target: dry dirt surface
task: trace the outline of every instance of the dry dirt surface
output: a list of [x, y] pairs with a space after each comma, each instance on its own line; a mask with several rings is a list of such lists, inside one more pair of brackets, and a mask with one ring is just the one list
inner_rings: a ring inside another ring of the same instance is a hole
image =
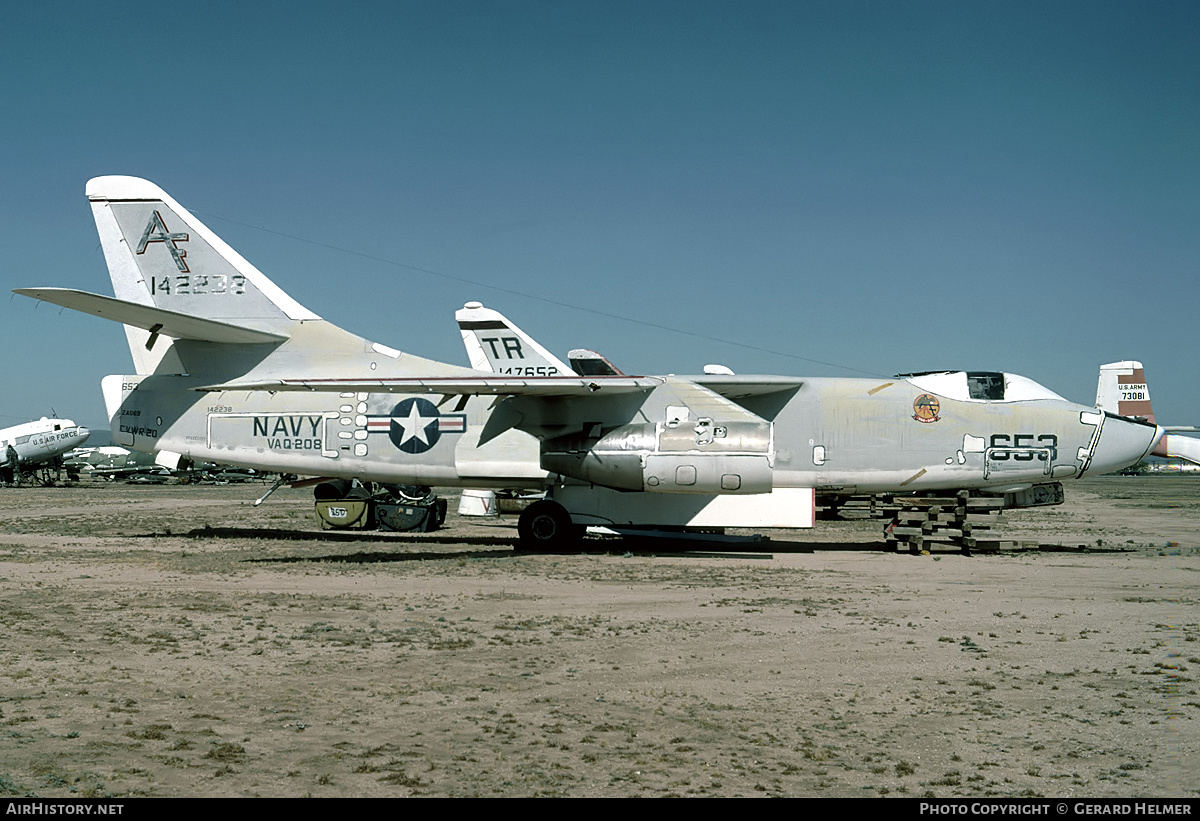
[[589, 540], [580, 552], [541, 556], [514, 551], [515, 521], [452, 521], [434, 535], [320, 533], [307, 491], [281, 491], [258, 509], [250, 505], [262, 486], [193, 487], [86, 484], [68, 488], [0, 490], [0, 795], [73, 796], [1150, 796], [1195, 798], [1200, 792], [1200, 610], [1200, 480], [1113, 477], [1071, 485], [1064, 506], [1006, 514], [1011, 534], [1063, 549], [989, 555], [900, 555], [884, 552], [879, 522], [828, 523], [735, 552], [632, 551], [620, 541]]

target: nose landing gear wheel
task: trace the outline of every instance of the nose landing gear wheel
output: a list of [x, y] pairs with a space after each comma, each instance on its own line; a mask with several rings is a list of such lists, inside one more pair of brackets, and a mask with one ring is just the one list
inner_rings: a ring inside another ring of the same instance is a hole
[[548, 500], [542, 500], [532, 504], [521, 513], [518, 523], [518, 530], [520, 545], [523, 549], [534, 551], [554, 551], [566, 549], [578, 543], [581, 535], [580, 529], [573, 525], [569, 514], [559, 503]]

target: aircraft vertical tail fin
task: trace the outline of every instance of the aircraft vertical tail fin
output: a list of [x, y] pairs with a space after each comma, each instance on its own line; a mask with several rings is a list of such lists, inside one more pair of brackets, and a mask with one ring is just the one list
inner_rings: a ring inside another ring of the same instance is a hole
[[[321, 318], [295, 301], [154, 183], [136, 177], [104, 176], [89, 180], [86, 189], [117, 299], [268, 332], [282, 332], [296, 321]], [[138, 373], [148, 374], [178, 367], [170, 342], [155, 343], [153, 332], [126, 326], [127, 337]]]
[[[1157, 424], [1152, 406], [1142, 363], [1135, 361], [1122, 361], [1101, 366], [1097, 395], [1097, 407], [1108, 412]], [[1200, 440], [1193, 437], [1177, 435], [1175, 431], [1197, 431], [1193, 426], [1159, 426], [1160, 437], [1152, 451], [1153, 455], [1169, 458], [1180, 458], [1200, 465]]]
[[1154, 423], [1155, 419], [1142, 363], [1135, 361], [1121, 361], [1100, 366], [1096, 403], [1099, 409], [1118, 415]]
[[472, 367], [478, 370], [514, 376], [551, 376], [572, 374], [571, 369], [497, 311], [487, 308], [478, 302], [469, 302], [455, 314]]

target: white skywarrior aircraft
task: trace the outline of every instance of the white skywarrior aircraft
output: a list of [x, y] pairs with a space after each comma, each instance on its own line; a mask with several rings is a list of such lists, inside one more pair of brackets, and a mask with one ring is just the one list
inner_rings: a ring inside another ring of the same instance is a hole
[[570, 544], [586, 525], [681, 527], [806, 527], [812, 523], [814, 492], [863, 493], [969, 489], [1009, 490], [1104, 473], [1138, 462], [1159, 443], [1161, 427], [1070, 402], [1028, 379], [999, 372], [936, 372], [884, 378], [806, 378], [713, 373], [694, 376], [627, 376], [619, 373], [542, 375], [524, 361], [527, 338], [496, 342], [511, 371], [490, 374], [414, 356], [348, 333], [301, 306], [154, 184], [134, 177], [95, 178], [86, 185], [116, 297], [56, 288], [19, 289], [17, 293], [124, 323], [137, 373], [106, 377], [101, 384], [117, 445], [281, 472], [402, 484], [547, 490], [547, 499], [529, 507], [518, 522], [523, 545], [552, 549]]

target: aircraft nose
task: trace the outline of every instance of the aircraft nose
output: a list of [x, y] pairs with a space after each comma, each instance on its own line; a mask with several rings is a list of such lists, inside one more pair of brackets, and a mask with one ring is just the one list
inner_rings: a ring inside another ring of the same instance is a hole
[[90, 436], [90, 430], [84, 426], [81, 425], [77, 427], [77, 432], [81, 443], [87, 440]]
[[1153, 424], [1115, 415], [1106, 414], [1099, 440], [1096, 445], [1089, 469], [1089, 474], [1098, 475], [1111, 472], [1135, 464], [1154, 448], [1162, 435], [1163, 429]]

